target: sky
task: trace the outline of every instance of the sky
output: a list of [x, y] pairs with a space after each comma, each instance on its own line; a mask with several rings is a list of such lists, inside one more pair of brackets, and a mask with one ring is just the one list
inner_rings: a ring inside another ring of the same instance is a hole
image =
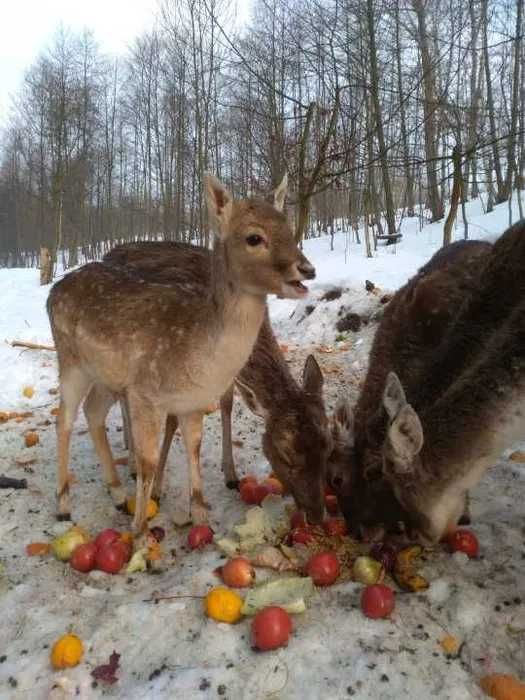
[[[122, 54], [135, 37], [152, 27], [154, 23], [158, 0], [4, 0], [0, 16], [0, 126], [4, 125], [8, 115], [11, 95], [16, 93], [25, 73], [42, 50], [49, 44], [60, 25], [78, 31], [85, 28], [93, 30], [95, 38], [104, 53]], [[237, 0], [236, 21], [244, 22], [248, 17], [250, 0]]]
[[95, 38], [104, 52], [115, 54], [123, 53], [130, 42], [138, 35], [152, 27], [158, 0], [4, 0], [0, 16], [0, 125], [6, 122], [10, 101], [10, 94], [16, 93], [24, 74], [38, 55], [51, 41], [54, 34], [60, 25], [77, 31], [86, 28], [93, 30]]

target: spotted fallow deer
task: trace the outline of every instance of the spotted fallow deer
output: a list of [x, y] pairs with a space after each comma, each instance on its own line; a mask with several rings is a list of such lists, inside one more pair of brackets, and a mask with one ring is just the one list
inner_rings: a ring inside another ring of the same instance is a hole
[[[124, 271], [99, 263], [92, 263], [68, 274], [52, 288], [47, 305], [59, 363], [60, 403], [57, 425], [58, 449], [58, 518], [70, 518], [68, 457], [71, 430], [80, 402], [90, 392], [85, 407], [90, 432], [114, 499], [124, 498], [121, 483], [113, 481], [113, 460], [105, 429], [105, 420], [115, 394], [124, 396], [128, 405], [137, 462], [136, 507], [132, 530], [138, 535], [145, 532], [147, 502], [151, 495], [158, 466], [160, 436], [168, 414], [178, 415], [191, 468], [195, 467], [200, 445], [200, 424], [204, 408], [223, 395], [248, 359], [265, 315], [267, 294], [275, 294], [287, 298], [303, 298], [308, 292], [302, 281], [315, 275], [314, 269], [299, 252], [286, 217], [277, 207], [258, 199], [234, 200], [217, 178], [208, 175], [205, 180], [206, 200], [211, 221], [218, 234], [212, 259], [211, 284], [207, 293], [186, 284], [165, 286], [161, 295], [157, 284], [137, 281]], [[277, 201], [285, 203], [286, 177], [279, 187]], [[192, 493], [193, 501], [202, 501], [202, 494]]]
[[523, 221], [507, 231], [493, 247], [483, 242], [457, 244], [439, 253], [420, 273], [395, 295], [379, 327], [371, 353], [369, 371], [357, 403], [354, 422], [349, 406], [339, 405], [333, 434], [336, 446], [329, 461], [330, 478], [347, 519], [355, 532], [374, 531], [378, 537], [404, 523], [409, 534], [433, 543], [456, 526], [464, 510], [466, 495], [487, 469], [512, 442], [525, 434], [525, 225]]
[[[323, 491], [327, 458], [331, 445], [330, 432], [322, 398], [323, 379], [319, 366], [311, 354], [307, 359], [303, 370], [302, 385], [298, 384], [291, 373], [266, 315], [249, 359], [236, 378], [235, 385], [250, 410], [264, 419], [263, 450], [274, 471], [291, 492], [299, 508], [303, 509], [311, 522], [320, 522], [324, 510]], [[185, 244], [170, 242], [137, 242], [116, 247], [103, 258], [104, 263], [124, 268], [141, 279], [161, 284], [182, 283], [205, 289], [210, 284], [211, 262], [210, 251]], [[233, 456], [231, 420], [233, 393], [232, 386], [221, 399], [222, 439], [222, 464], [226, 485], [231, 488], [238, 485]], [[153, 496], [159, 498], [163, 471], [177, 424], [176, 416], [168, 416], [159, 465], [158, 492]], [[191, 490], [200, 489], [199, 484], [192, 484]], [[130, 453], [130, 467], [134, 461]]]

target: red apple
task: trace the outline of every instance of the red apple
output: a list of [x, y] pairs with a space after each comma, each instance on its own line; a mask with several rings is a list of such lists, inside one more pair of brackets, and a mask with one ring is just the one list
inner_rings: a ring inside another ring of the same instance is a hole
[[390, 615], [394, 608], [395, 604], [395, 595], [391, 588], [383, 584], [375, 584], [364, 587], [361, 597], [361, 607], [364, 614], [368, 617], [374, 619], [384, 618]]
[[213, 530], [207, 525], [199, 525], [192, 527], [188, 534], [188, 544], [191, 549], [198, 549], [202, 548], [213, 541]]
[[446, 541], [451, 552], [455, 552], [458, 551], [466, 553], [471, 558], [477, 557], [479, 552], [479, 543], [476, 536], [470, 530], [464, 529], [458, 529], [446, 537]]
[[226, 562], [227, 563], [220, 568], [221, 577], [226, 585], [234, 588], [249, 587], [255, 580], [256, 575], [254, 569], [250, 562], [245, 557], [235, 557]]
[[80, 572], [88, 572], [94, 569], [97, 550], [97, 547], [94, 542], [87, 542], [89, 543], [82, 544], [76, 547], [73, 552], [70, 561], [71, 567]]
[[325, 505], [326, 509], [329, 514], [334, 515], [338, 513], [339, 509], [337, 497], [335, 495], [327, 494], [325, 496]]
[[276, 649], [287, 644], [292, 630], [292, 623], [290, 615], [283, 609], [277, 606], [269, 606], [258, 612], [253, 619], [251, 627], [251, 637], [253, 646], [262, 651], [271, 650]]
[[328, 551], [324, 551], [313, 555], [308, 562], [306, 566], [306, 574], [311, 577], [316, 586], [325, 586], [332, 585], [338, 577], [340, 572], [340, 566], [339, 561], [334, 552]]
[[121, 533], [116, 530], [112, 528], [107, 528], [100, 532], [94, 541], [97, 548], [102, 547], [118, 540], [121, 538]]
[[95, 560], [96, 568], [107, 573], [116, 574], [122, 569], [126, 561], [126, 556], [125, 543], [120, 541], [118, 542], [113, 542], [100, 547], [97, 550]]

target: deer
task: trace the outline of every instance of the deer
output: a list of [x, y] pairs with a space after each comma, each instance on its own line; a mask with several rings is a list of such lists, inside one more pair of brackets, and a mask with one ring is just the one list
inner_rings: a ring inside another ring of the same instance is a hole
[[334, 449], [329, 459], [329, 478], [353, 533], [372, 539], [405, 530], [404, 537], [432, 544], [467, 520], [468, 492], [504, 449], [524, 434], [525, 386], [524, 358], [525, 308], [525, 226], [523, 222], [508, 230], [494, 246], [483, 241], [459, 242], [439, 251], [392, 299], [380, 323], [372, 347], [368, 372], [353, 413], [347, 401], [342, 400], [335, 411], [333, 429]]
[[[267, 312], [248, 362], [235, 378], [234, 384], [249, 409], [264, 420], [265, 428], [262, 440], [263, 451], [273, 470], [293, 496], [298, 508], [304, 511], [308, 520], [313, 523], [321, 522], [324, 511], [323, 491], [327, 459], [331, 446], [331, 434], [323, 403], [323, 375], [313, 355], [309, 355], [305, 361], [301, 385], [293, 378], [272, 328]], [[141, 279], [168, 286], [172, 282], [198, 286], [204, 291], [210, 284], [211, 255], [209, 250], [183, 243], [166, 241], [144, 241], [117, 246], [103, 257], [103, 263], [122, 268]], [[226, 487], [237, 488], [238, 482], [233, 455], [231, 418], [233, 402], [233, 384], [220, 399], [222, 431], [222, 466]], [[164, 471], [169, 451], [178, 423], [177, 416], [169, 415], [166, 422], [164, 440], [161, 448], [156, 486], [153, 497], [160, 500]], [[128, 463], [132, 472], [134, 468], [133, 448], [130, 440]], [[128, 422], [126, 404], [121, 402], [125, 434]], [[178, 525], [187, 521], [187, 514], [180, 512], [175, 519]], [[199, 483], [191, 485], [190, 491], [199, 488]]]
[[[57, 422], [57, 518], [70, 519], [69, 447], [72, 427], [82, 399], [90, 433], [113, 500], [123, 499], [122, 486], [113, 470], [113, 458], [105, 430], [105, 420], [116, 395], [124, 397], [129, 411], [133, 444], [137, 461], [136, 506], [132, 528], [139, 544], [146, 535], [146, 509], [158, 472], [160, 437], [168, 414], [178, 417], [191, 473], [197, 474], [192, 483], [198, 482], [200, 441], [203, 410], [226, 392], [249, 357], [266, 313], [266, 298], [269, 293], [292, 299], [304, 298], [309, 291], [302, 281], [315, 278], [315, 269], [300, 252], [283, 210], [287, 184], [286, 175], [277, 189], [274, 205], [257, 198], [236, 200], [216, 177], [206, 175], [204, 182], [209, 217], [217, 235], [211, 262], [210, 286], [207, 292], [184, 283], [161, 287], [151, 282], [138, 283], [128, 272], [100, 263], [89, 263], [61, 278], [50, 291], [47, 307], [58, 360], [60, 401]], [[192, 506], [204, 509], [202, 493], [194, 489], [191, 495]]]

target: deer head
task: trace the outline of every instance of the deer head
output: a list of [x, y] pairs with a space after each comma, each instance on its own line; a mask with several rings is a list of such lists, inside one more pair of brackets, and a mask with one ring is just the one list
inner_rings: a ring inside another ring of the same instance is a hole
[[321, 523], [324, 512], [324, 489], [327, 459], [332, 446], [330, 430], [324, 407], [322, 394], [323, 378], [321, 371], [314, 357], [309, 355], [305, 363], [302, 380], [302, 391], [285, 411], [268, 411], [262, 406], [255, 393], [249, 386], [237, 380], [237, 384], [246, 402], [251, 410], [265, 419], [265, 430], [262, 442], [264, 453], [278, 477], [291, 492], [299, 509], [304, 511], [309, 521], [313, 523]]
[[315, 278], [315, 270], [298, 248], [291, 229], [283, 210], [287, 187], [287, 175], [275, 192], [273, 205], [260, 199], [235, 200], [218, 179], [211, 175], [205, 175], [205, 193], [210, 220], [218, 235], [219, 245], [223, 252], [230, 279], [240, 291], [258, 296], [272, 293], [284, 298], [302, 299], [307, 293], [307, 288], [302, 284], [302, 280]]

